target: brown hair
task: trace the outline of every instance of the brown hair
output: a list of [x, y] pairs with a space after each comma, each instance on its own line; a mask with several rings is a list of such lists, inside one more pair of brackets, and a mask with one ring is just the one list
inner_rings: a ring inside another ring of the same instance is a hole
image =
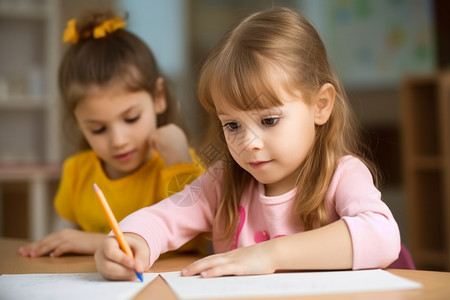
[[[324, 125], [316, 125], [316, 135], [314, 143], [302, 166], [302, 170], [299, 176], [295, 214], [307, 230], [325, 225], [327, 221], [324, 199], [338, 162], [342, 156], [350, 154], [363, 160], [372, 172], [376, 185], [378, 174], [375, 167], [366, 157], [355, 116], [350, 109], [346, 95], [328, 60], [325, 47], [314, 27], [303, 17], [293, 10], [286, 8], [273, 8], [268, 10], [252, 14], [246, 18], [225, 35], [211, 51], [206, 59], [200, 72], [198, 94], [201, 103], [210, 114], [217, 115], [213, 99], [226, 99], [229, 105], [241, 110], [251, 110], [282, 105], [273, 83], [274, 74], [284, 74], [282, 81], [283, 88], [288, 91], [294, 89], [301, 90], [307, 102], [310, 95], [318, 90], [326, 83], [333, 85], [336, 91], [336, 99], [330, 118]], [[224, 236], [228, 237], [234, 233], [238, 219], [238, 207], [242, 193], [250, 181], [255, 179], [232, 159], [226, 144], [223, 140], [222, 129], [216, 115], [209, 137], [215, 138], [222, 154], [217, 156], [224, 160], [223, 167], [222, 197], [216, 221], [226, 225]], [[215, 160], [205, 162], [211, 165]]]
[[[106, 12], [89, 12], [76, 21], [76, 30], [80, 38], [76, 43], [70, 45], [62, 60], [59, 70], [59, 88], [64, 101], [67, 115], [74, 121], [74, 110], [79, 101], [85, 97], [92, 86], [106, 87], [110, 84], [121, 84], [131, 92], [144, 90], [154, 97], [156, 81], [161, 75], [153, 54], [148, 46], [134, 34], [124, 29], [118, 29], [100, 38], [94, 38], [92, 34], [93, 30], [105, 21], [119, 17], [116, 13], [108, 11]], [[170, 93], [165, 79], [164, 86], [167, 107], [165, 111], [157, 116], [157, 127], [170, 123], [175, 123], [185, 130], [179, 111], [179, 107]], [[88, 148], [87, 142], [83, 139], [80, 148]]]

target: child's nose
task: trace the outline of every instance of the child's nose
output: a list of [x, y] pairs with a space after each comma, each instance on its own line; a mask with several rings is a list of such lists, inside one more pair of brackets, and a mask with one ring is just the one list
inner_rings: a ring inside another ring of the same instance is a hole
[[111, 130], [110, 141], [111, 145], [115, 148], [119, 148], [123, 146], [127, 143], [127, 135], [126, 130], [120, 127], [116, 127]]
[[246, 131], [245, 129], [244, 146], [244, 150], [249, 151], [259, 150], [263, 148], [264, 144], [262, 138], [258, 132], [254, 130], [247, 129]]

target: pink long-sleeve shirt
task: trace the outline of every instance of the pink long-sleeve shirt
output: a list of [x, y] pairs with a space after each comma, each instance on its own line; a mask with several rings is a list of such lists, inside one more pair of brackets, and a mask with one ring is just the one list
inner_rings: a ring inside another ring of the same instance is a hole
[[[238, 247], [244, 247], [270, 239], [304, 231], [303, 225], [293, 214], [297, 188], [279, 196], [269, 197], [264, 195], [264, 186], [254, 179], [244, 191], [239, 207], [240, 219], [236, 234], [229, 240], [214, 239], [220, 237], [223, 230], [217, 226], [213, 226], [221, 196], [221, 176], [220, 165], [215, 165], [180, 192], [171, 196], [156, 204], [139, 210], [125, 218], [120, 224], [123, 231], [138, 234], [146, 240], [151, 252], [150, 267], [161, 253], [178, 248], [201, 232], [212, 232], [214, 252], [219, 253], [228, 251]], [[351, 235], [353, 250], [353, 269], [378, 268], [385, 268], [397, 258], [400, 250], [400, 232], [391, 212], [381, 199], [381, 194], [374, 185], [372, 177], [367, 167], [357, 157], [345, 156], [340, 161], [328, 189], [325, 200], [329, 224], [342, 218], [346, 223]]]

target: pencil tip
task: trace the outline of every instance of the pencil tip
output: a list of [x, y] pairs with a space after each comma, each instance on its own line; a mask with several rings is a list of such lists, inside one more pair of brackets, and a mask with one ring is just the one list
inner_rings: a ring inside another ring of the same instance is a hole
[[142, 273], [136, 272], [135, 272], [138, 278], [142, 283], [143, 281], [143, 277]]
[[99, 188], [96, 183], [93, 184], [95, 192], [99, 192]]

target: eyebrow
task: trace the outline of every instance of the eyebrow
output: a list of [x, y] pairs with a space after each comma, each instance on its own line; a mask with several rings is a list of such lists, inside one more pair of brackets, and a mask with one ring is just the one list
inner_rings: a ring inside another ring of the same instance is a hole
[[[284, 112], [281, 106], [275, 106], [277, 107], [264, 108], [247, 111], [249, 114], [254, 115], [264, 114], [266, 113], [273, 114], [273, 112], [275, 109], [277, 113], [282, 113]], [[217, 117], [218, 116], [228, 116], [230, 115], [226, 113], [219, 110], [216, 110]]]
[[225, 116], [229, 116], [231, 115], [225, 112], [220, 110], [216, 110], [216, 114], [218, 117]]
[[[121, 115], [125, 115], [131, 111], [132, 110], [138, 107], [140, 105], [136, 104], [135, 104], [119, 114]], [[88, 120], [84, 120], [83, 123], [101, 123], [103, 122], [99, 120], [87, 119]]]
[[216, 114], [219, 115], [224, 114], [224, 112], [223, 112], [219, 109], [216, 108]]

